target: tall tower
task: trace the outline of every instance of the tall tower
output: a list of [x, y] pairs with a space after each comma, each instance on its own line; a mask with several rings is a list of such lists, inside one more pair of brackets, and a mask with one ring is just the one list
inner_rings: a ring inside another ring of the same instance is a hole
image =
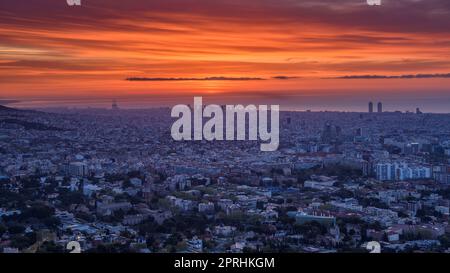
[[112, 105], [112, 110], [119, 110], [118, 104], [117, 104], [116, 100], [113, 100]]
[[378, 113], [382, 113], [383, 111], [383, 106], [381, 102], [379, 102], [377, 107], [377, 111]]
[[332, 142], [331, 141], [333, 137], [333, 133], [332, 126], [330, 122], [326, 122], [326, 125], [325, 123], [324, 128], [321, 135], [321, 140], [326, 143]]
[[368, 107], [368, 109], [369, 113], [373, 113], [373, 102], [369, 102]]

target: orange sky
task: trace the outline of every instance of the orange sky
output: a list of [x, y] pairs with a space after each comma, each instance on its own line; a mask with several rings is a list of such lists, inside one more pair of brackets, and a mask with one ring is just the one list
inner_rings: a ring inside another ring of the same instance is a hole
[[[269, 97], [279, 91], [285, 95], [290, 93], [335, 95], [374, 90], [378, 93], [396, 90], [422, 93], [426, 90], [449, 96], [450, 80], [439, 78], [423, 80], [352, 80], [322, 79], [351, 75], [389, 75], [450, 73], [450, 3], [445, 0], [384, 0], [382, 7], [368, 7], [363, 0], [321, 1], [301, 0], [250, 0], [244, 1], [226, 0], [134, 0], [126, 1], [84, 0], [81, 7], [68, 7], [63, 0], [17, 0], [0, 2], [0, 99], [75, 98], [101, 98], [168, 95], [250, 93], [260, 92]], [[213, 76], [270, 78], [276, 76], [295, 76], [303, 79], [234, 82], [228, 81], [167, 82], [130, 82], [123, 80], [128, 77], [194, 77], [199, 78]]]

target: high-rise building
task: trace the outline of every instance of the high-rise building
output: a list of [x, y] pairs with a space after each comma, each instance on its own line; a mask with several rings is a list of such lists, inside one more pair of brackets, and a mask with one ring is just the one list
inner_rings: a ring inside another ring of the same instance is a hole
[[450, 165], [441, 165], [439, 166], [434, 166], [433, 169], [433, 178], [438, 182], [450, 185]]
[[382, 113], [383, 111], [383, 106], [381, 102], [379, 102], [377, 106], [377, 111], [378, 113]]
[[373, 102], [369, 102], [368, 107], [368, 111], [369, 113], [373, 113]]
[[86, 176], [88, 173], [88, 168], [87, 164], [80, 162], [71, 162], [67, 167], [66, 172], [68, 175], [80, 177]]
[[332, 127], [330, 123], [328, 122], [327, 122], [324, 127], [323, 132], [322, 130], [321, 140], [326, 143], [330, 142], [332, 140], [333, 136]]
[[413, 164], [409, 164], [402, 162], [394, 162], [392, 163], [378, 163], [375, 167], [376, 176], [377, 180], [384, 181], [403, 181], [407, 180], [428, 179], [432, 177], [431, 166]]
[[418, 143], [406, 143], [404, 147], [404, 153], [407, 154], [418, 154], [420, 151], [420, 144]]
[[117, 103], [116, 100], [113, 100], [112, 106], [112, 110], [118, 110], [119, 108]]
[[288, 117], [283, 118], [283, 123], [287, 126], [291, 125], [292, 123], [292, 118], [290, 116], [286, 116]]

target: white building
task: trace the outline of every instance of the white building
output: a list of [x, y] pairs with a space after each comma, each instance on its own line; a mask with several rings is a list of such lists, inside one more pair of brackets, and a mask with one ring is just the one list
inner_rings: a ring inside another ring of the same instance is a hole
[[96, 185], [90, 184], [85, 184], [83, 187], [83, 194], [86, 196], [91, 197], [93, 193], [99, 192], [102, 188]]
[[402, 162], [400, 163], [396, 162], [392, 163], [378, 163], [376, 166], [376, 178], [381, 181], [402, 181], [407, 180], [428, 179], [432, 177], [431, 167], [422, 165], [414, 164], [410, 164]]

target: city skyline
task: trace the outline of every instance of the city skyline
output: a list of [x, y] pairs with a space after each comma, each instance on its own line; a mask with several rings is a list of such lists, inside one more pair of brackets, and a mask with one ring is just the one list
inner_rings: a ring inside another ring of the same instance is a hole
[[[34, 105], [34, 108], [31, 104], [27, 105], [20, 101], [15, 100], [11, 101], [4, 101], [4, 104], [0, 99], [0, 105], [7, 106], [11, 108], [22, 109], [50, 110], [51, 109], [68, 109], [79, 110], [88, 109], [108, 110], [108, 109], [117, 111], [120, 110], [140, 110], [160, 108], [165, 108], [167, 109], [174, 106], [169, 104], [165, 105], [153, 105], [145, 102], [139, 105], [125, 101], [125, 107], [116, 99], [102, 99], [93, 104], [91, 102], [79, 101], [74, 104], [58, 101], [54, 101], [52, 105], [48, 105], [44, 106], [40, 105]], [[368, 108], [364, 110], [361, 105], [348, 109], [338, 109], [305, 108], [303, 109], [284, 107], [279, 110], [283, 112], [345, 112], [366, 113], [364, 112], [373, 113], [411, 113], [422, 114], [421, 107], [416, 107], [413, 105], [407, 105], [407, 108], [399, 108], [398, 105], [393, 104], [386, 110], [382, 101], [377, 103], [377, 109], [374, 109], [374, 101], [368, 101]], [[218, 105], [228, 105], [218, 102], [212, 102]], [[424, 112], [427, 113], [437, 113], [435, 112]], [[14, 107], [18, 105], [20, 107]]]
[[[167, 106], [188, 101], [196, 94], [223, 103], [278, 103], [283, 107], [294, 110], [334, 110], [363, 111], [368, 100], [391, 102], [385, 109], [414, 111], [417, 106], [427, 112], [447, 112], [450, 101], [450, 58], [449, 51], [450, 8], [447, 1], [440, 0], [426, 1], [383, 1], [382, 6], [369, 6], [363, 0], [329, 1], [218, 1], [206, 3], [199, 1], [128, 1], [124, 3], [113, 1], [83, 1], [82, 6], [69, 7], [64, 1], [18, 1], [0, 2], [0, 24], [2, 28], [0, 47], [1, 91], [0, 100], [20, 100], [18, 107], [79, 106], [109, 105], [113, 98], [130, 108], [149, 106]], [[152, 78], [152, 81], [126, 81], [129, 77]]]
[[256, 269], [285, 269], [288, 259], [297, 264], [302, 253], [450, 253], [450, 0], [111, 0], [0, 0], [0, 253], [145, 253], [146, 263], [183, 271], [208, 271]]

